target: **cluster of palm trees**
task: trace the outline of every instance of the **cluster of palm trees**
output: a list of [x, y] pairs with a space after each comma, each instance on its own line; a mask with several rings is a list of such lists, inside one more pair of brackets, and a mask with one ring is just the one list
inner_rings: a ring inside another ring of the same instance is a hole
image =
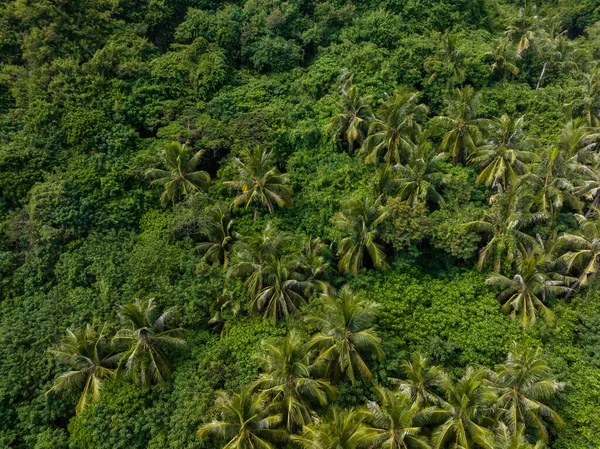
[[[427, 106], [418, 103], [419, 94], [401, 89], [380, 103], [374, 114], [369, 97], [362, 97], [351, 79], [343, 85], [339, 113], [333, 117], [328, 129], [348, 143], [348, 150], [356, 148], [366, 163], [383, 163], [374, 181], [376, 197], [355, 198], [346, 202], [334, 222], [348, 234], [338, 244], [341, 269], [357, 272], [363, 264], [364, 254], [368, 253], [371, 265], [383, 269], [387, 266], [384, 248], [378, 240], [377, 226], [386, 218], [385, 199], [393, 196], [413, 207], [418, 203], [428, 207], [438, 207], [445, 203], [439, 188], [452, 182], [442, 161], [450, 156], [453, 162], [471, 165], [478, 171], [475, 183], [490, 187], [495, 192], [490, 199], [491, 208], [482, 219], [465, 224], [465, 230], [481, 233], [485, 238], [485, 245], [481, 248], [478, 266], [481, 270], [490, 268], [497, 272], [488, 279], [490, 284], [499, 285], [503, 290], [499, 297], [504, 311], [519, 319], [523, 325], [533, 324], [538, 316], [551, 323], [553, 314], [545, 305], [550, 298], [570, 294], [574, 289], [587, 285], [600, 266], [597, 249], [600, 244], [600, 213], [597, 208], [600, 198], [599, 112], [588, 97], [594, 91], [596, 102], [600, 101], [600, 77], [592, 75], [600, 71], [595, 65], [586, 77], [583, 89], [585, 110], [580, 107], [581, 115], [567, 120], [556, 143], [545, 148], [524, 134], [524, 118], [505, 115], [490, 120], [476, 116], [479, 96], [471, 86], [457, 87], [447, 101], [446, 115], [434, 117], [426, 123]], [[542, 240], [531, 231], [536, 224], [555, 230], [560, 213], [570, 212], [580, 224], [579, 234], [566, 233]], [[440, 136], [436, 149], [431, 141]]]
[[[320, 323], [323, 329], [305, 343], [297, 332], [292, 332], [280, 345], [266, 344], [259, 358], [262, 371], [257, 381], [241, 387], [233, 396], [221, 391], [215, 404], [218, 418], [201, 426], [198, 431], [199, 437], [222, 443], [222, 447], [232, 449], [259, 448], [268, 449], [278, 447], [288, 443], [308, 449], [412, 448], [429, 449], [479, 447], [489, 449], [526, 449], [541, 448], [549, 440], [548, 425], [562, 426], [562, 420], [547, 403], [563, 388], [563, 384], [555, 381], [539, 349], [526, 349], [513, 345], [507, 359], [497, 370], [469, 367], [461, 378], [453, 379], [439, 367], [429, 365], [425, 356], [416, 353], [402, 365], [402, 379], [388, 379], [389, 387], [374, 385], [372, 393], [373, 400], [363, 406], [343, 408], [336, 404], [338, 390], [335, 386], [341, 373], [350, 378], [351, 369], [365, 376], [371, 375], [363, 358], [370, 353], [376, 355], [381, 353], [377, 336], [367, 327], [372, 318], [373, 306], [358, 299], [347, 289], [336, 296], [328, 295], [325, 300], [329, 306], [348, 316], [339, 320], [319, 317], [307, 317]], [[348, 338], [337, 333], [346, 322]]]
[[181, 337], [183, 329], [168, 326], [175, 312], [175, 308], [170, 308], [160, 313], [154, 299], [138, 300], [133, 303], [121, 306], [117, 310], [122, 325], [113, 333], [109, 334], [110, 325], [97, 326], [87, 325], [85, 329], [78, 332], [69, 329], [62, 342], [49, 352], [63, 365], [67, 366], [71, 369], [61, 374], [47, 393], [78, 392], [80, 396], [76, 408], [76, 414], [81, 414], [90, 403], [100, 399], [105, 381], [118, 379], [122, 373], [131, 379], [137, 385], [163, 384], [168, 380], [172, 372], [168, 351], [186, 345]]

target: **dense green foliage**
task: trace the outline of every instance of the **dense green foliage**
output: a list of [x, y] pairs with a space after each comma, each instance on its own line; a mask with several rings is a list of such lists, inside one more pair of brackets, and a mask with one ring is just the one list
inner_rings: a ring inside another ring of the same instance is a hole
[[400, 448], [579, 449], [600, 447], [600, 278], [600, 3], [596, 0], [541, 0], [536, 4], [514, 0], [230, 0], [82, 0], [78, 1], [6, 0], [0, 9], [0, 447], [41, 449]]

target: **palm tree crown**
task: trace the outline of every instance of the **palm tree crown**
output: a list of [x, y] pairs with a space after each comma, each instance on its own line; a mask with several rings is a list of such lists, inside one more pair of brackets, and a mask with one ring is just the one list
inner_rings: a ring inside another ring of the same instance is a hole
[[207, 172], [197, 169], [204, 152], [202, 149], [192, 155], [191, 149], [184, 145], [180, 145], [174, 142], [164, 147], [160, 152], [164, 165], [167, 169], [150, 169], [146, 172], [146, 176], [152, 179], [151, 185], [157, 185], [164, 186], [164, 191], [160, 199], [163, 206], [174, 203], [182, 198], [182, 197], [207, 188], [210, 183], [210, 176]]
[[172, 369], [166, 350], [184, 346], [185, 342], [180, 336], [184, 330], [180, 328], [170, 328], [167, 323], [173, 316], [175, 312], [175, 308], [170, 308], [160, 313], [153, 298], [146, 301], [138, 299], [132, 304], [119, 306], [118, 313], [125, 326], [117, 332], [114, 338], [117, 343], [125, 343], [130, 347], [121, 354], [121, 361], [125, 363], [126, 371], [138, 385], [149, 385], [155, 383], [162, 384], [169, 379]]
[[321, 350], [320, 358], [326, 362], [326, 377], [332, 377], [338, 379], [345, 374], [355, 385], [357, 372], [367, 378], [373, 376], [364, 359], [367, 354], [375, 355], [378, 359], [383, 357], [383, 352], [380, 346], [380, 339], [371, 327], [376, 313], [376, 306], [366, 301], [352, 291], [348, 286], [344, 286], [338, 293], [331, 292], [323, 295], [324, 307], [324, 313], [318, 316], [312, 315], [306, 318], [308, 322], [317, 326], [320, 330], [312, 339], [309, 345]]
[[341, 101], [332, 100], [339, 111], [333, 118], [328, 128], [334, 130], [337, 136], [342, 135], [348, 144], [349, 151], [352, 152], [356, 143], [360, 145], [364, 141], [370, 122], [374, 118], [370, 110], [369, 103], [370, 97], [362, 97], [356, 85], [352, 84], [350, 79], [342, 88], [342, 96]]

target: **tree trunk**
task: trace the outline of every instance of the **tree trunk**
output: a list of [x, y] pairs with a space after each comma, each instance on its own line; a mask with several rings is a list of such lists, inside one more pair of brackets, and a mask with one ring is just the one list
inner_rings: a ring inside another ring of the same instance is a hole
[[546, 70], [549, 63], [547, 62], [545, 62], [543, 66], [543, 68], [537, 84], [536, 89], [536, 90], [540, 88], [541, 83]]

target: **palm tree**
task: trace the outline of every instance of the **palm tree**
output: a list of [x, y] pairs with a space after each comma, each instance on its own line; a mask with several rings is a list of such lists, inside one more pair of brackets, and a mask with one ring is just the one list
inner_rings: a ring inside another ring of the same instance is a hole
[[90, 402], [98, 401], [101, 397], [104, 380], [114, 378], [115, 359], [108, 347], [106, 338], [103, 331], [99, 332], [89, 324], [83, 331], [76, 333], [69, 329], [65, 338], [57, 347], [48, 351], [61, 363], [69, 366], [71, 370], [63, 373], [56, 379], [53, 386], [46, 394], [75, 390], [82, 390], [79, 401], [76, 406], [76, 415], [82, 414]]
[[162, 205], [166, 206], [170, 203], [174, 203], [182, 198], [182, 197], [207, 188], [210, 183], [210, 176], [207, 172], [197, 169], [204, 152], [203, 149], [191, 155], [191, 151], [186, 145], [182, 145], [172, 142], [162, 149], [160, 153], [166, 170], [153, 168], [146, 171], [146, 176], [152, 179], [151, 185], [157, 185], [164, 186], [164, 191], [160, 199]]
[[261, 313], [264, 318], [269, 318], [275, 323], [282, 317], [294, 314], [300, 306], [306, 303], [311, 292], [314, 288], [314, 283], [307, 282], [303, 272], [304, 266], [301, 259], [296, 255], [290, 254], [278, 257], [270, 255], [261, 269], [261, 281], [262, 289], [254, 296], [250, 297], [250, 310], [256, 313]]
[[580, 231], [581, 235], [564, 234], [558, 239], [563, 248], [569, 250], [559, 258], [566, 264], [567, 272], [575, 272], [578, 276], [573, 286], [574, 288], [580, 286], [587, 286], [591, 278], [594, 277], [600, 268], [600, 210], [594, 209], [591, 217], [587, 218], [581, 215], [576, 214], [575, 216], [579, 223]]
[[444, 204], [444, 199], [436, 189], [448, 182], [448, 176], [442, 173], [440, 165], [447, 157], [447, 153], [438, 153], [432, 148], [431, 143], [423, 137], [414, 145], [410, 154], [408, 162], [404, 165], [398, 167], [399, 175], [399, 189], [398, 193], [400, 200], [408, 202], [411, 206], [418, 202], [425, 204], [429, 201], [438, 204]]
[[348, 286], [344, 286], [337, 293], [331, 292], [323, 295], [324, 310], [322, 314], [308, 316], [306, 320], [320, 329], [318, 333], [314, 335], [309, 344], [310, 348], [320, 349], [320, 359], [324, 360], [326, 364], [325, 376], [337, 380], [345, 374], [353, 384], [356, 384], [356, 372], [367, 378], [373, 377], [364, 359], [367, 354], [375, 355], [379, 359], [383, 358], [383, 352], [380, 346], [380, 339], [371, 327], [377, 310], [375, 304], [366, 301], [352, 291]]
[[471, 157], [470, 162], [483, 168], [476, 180], [477, 184], [483, 184], [497, 188], [501, 190], [515, 185], [518, 176], [527, 172], [527, 163], [537, 161], [537, 154], [522, 149], [530, 143], [530, 139], [522, 138], [524, 117], [515, 119], [503, 114], [502, 118], [491, 120], [489, 129], [490, 139]]
[[293, 330], [283, 342], [277, 345], [269, 344], [264, 344], [264, 352], [259, 358], [263, 371], [253, 387], [269, 395], [270, 401], [281, 414], [287, 430], [292, 433], [298, 428], [311, 422], [311, 402], [323, 406], [327, 404], [328, 398], [333, 397], [337, 394], [337, 390], [326, 381], [312, 378], [314, 367], [310, 362], [309, 355], [298, 333]]
[[207, 209], [206, 214], [199, 226], [201, 235], [207, 240], [199, 243], [196, 247], [196, 250], [203, 254], [203, 259], [208, 263], [212, 264], [217, 263], [221, 264], [226, 268], [229, 261], [229, 253], [233, 244], [236, 235], [232, 230], [233, 219], [227, 207], [223, 205], [217, 205]]
[[323, 419], [305, 426], [300, 436], [292, 435], [292, 440], [305, 449], [355, 449], [370, 448], [377, 439], [377, 434], [366, 426], [364, 422], [366, 417], [363, 412], [352, 409], [341, 409], [336, 406], [331, 406]]
[[369, 135], [365, 140], [361, 149], [361, 153], [366, 154], [364, 163], [375, 163], [382, 154], [386, 162], [393, 165], [402, 162], [406, 157], [410, 148], [411, 139], [420, 133], [421, 129], [419, 122], [426, 118], [427, 109], [425, 105], [417, 104], [419, 93], [406, 90], [399, 89], [381, 105], [378, 118], [373, 121], [369, 128]]
[[[440, 54], [436, 57], [429, 60], [425, 63], [424, 68], [428, 69], [433, 67], [440, 66], [444, 72], [451, 74], [452, 79], [448, 81], [447, 90], [450, 90], [450, 81], [453, 80], [458, 84], [462, 84], [466, 78], [464, 70], [460, 66], [463, 56], [461, 52], [458, 48], [460, 33], [456, 33], [449, 31], [440, 36]], [[432, 82], [436, 77], [436, 73], [434, 72], [428, 81]]]
[[600, 99], [600, 65], [594, 65], [588, 72], [583, 74], [583, 78], [581, 98], [570, 105], [575, 114], [581, 114], [585, 119], [588, 126], [597, 127], [600, 125], [600, 108], [598, 100]]
[[308, 237], [304, 240], [302, 256], [302, 262], [306, 275], [306, 281], [314, 285], [314, 289], [323, 290], [327, 289], [329, 276], [333, 270], [326, 258], [324, 254], [328, 246], [318, 237]]
[[441, 400], [434, 390], [440, 386], [444, 378], [444, 372], [439, 366], [428, 366], [428, 359], [423, 355], [419, 353], [413, 353], [410, 360], [403, 362], [401, 366], [405, 379], [389, 379], [399, 385], [399, 389], [408, 395], [412, 402], [420, 408], [427, 406], [439, 404]]
[[[245, 152], [242, 159], [234, 158], [234, 165], [239, 174], [239, 179], [224, 183], [242, 192], [233, 200], [232, 205], [236, 207], [254, 205], [266, 206], [270, 214], [274, 213], [275, 206], [284, 207], [291, 207], [293, 190], [290, 184], [289, 175], [280, 173], [275, 165], [273, 153], [257, 145], [254, 150]], [[256, 219], [257, 212], [255, 208], [254, 218]]]
[[384, 201], [387, 197], [396, 195], [399, 187], [399, 182], [398, 178], [399, 174], [399, 165], [392, 165], [385, 163], [377, 170], [374, 181], [374, 195], [377, 197], [381, 197]]
[[348, 144], [349, 152], [353, 151], [355, 143], [361, 145], [365, 138], [370, 123], [374, 118], [370, 110], [369, 102], [371, 97], [362, 97], [359, 92], [358, 88], [349, 80], [342, 88], [342, 97], [341, 101], [332, 100], [339, 112], [333, 118], [327, 128], [334, 131], [337, 138], [341, 134]]
[[368, 402], [367, 407], [369, 415], [367, 420], [378, 432], [377, 448], [394, 449], [409, 449], [413, 448], [426, 449], [430, 448], [426, 437], [420, 435], [422, 429], [414, 422], [427, 420], [427, 416], [432, 410], [419, 411], [419, 406], [411, 400], [410, 396], [404, 392], [394, 392], [377, 385], [376, 390], [379, 397], [380, 405], [376, 402]]
[[441, 150], [451, 155], [455, 163], [467, 157], [471, 154], [476, 152], [478, 143], [481, 137], [480, 127], [486, 122], [480, 119], [475, 119], [475, 114], [479, 100], [479, 96], [470, 85], [459, 89], [455, 89], [453, 95], [448, 101], [447, 116], [436, 116], [432, 121], [434, 128], [441, 127], [449, 129], [442, 139], [440, 146]]
[[498, 73], [502, 75], [503, 80], [507, 72], [513, 75], [517, 75], [519, 71], [518, 67], [510, 62], [510, 58], [512, 53], [508, 48], [509, 44], [506, 40], [502, 40], [496, 47], [495, 51], [492, 53], [486, 53], [492, 58], [494, 62], [490, 66], [492, 73]]
[[137, 298], [134, 303], [120, 306], [118, 308], [118, 315], [126, 326], [116, 332], [114, 339], [116, 343], [126, 343], [130, 347], [120, 355], [121, 363], [125, 362], [126, 373], [130, 376], [137, 385], [150, 385], [154, 383], [163, 384], [169, 379], [172, 369], [166, 350], [185, 346], [185, 341], [179, 337], [184, 331], [180, 328], [170, 328], [167, 323], [173, 316], [176, 308], [169, 308], [160, 314], [153, 298], [146, 301]]
[[488, 449], [493, 449], [493, 439], [492, 432], [483, 425], [493, 422], [490, 412], [490, 407], [495, 401], [495, 394], [483, 385], [483, 371], [469, 367], [463, 377], [454, 383], [447, 376], [441, 384], [444, 394], [444, 401], [440, 409], [435, 412], [433, 418], [441, 420], [441, 424], [436, 427], [432, 435], [432, 446], [436, 449], [447, 447], [457, 448], [469, 448], [475, 445]]
[[243, 387], [231, 397], [223, 391], [219, 393], [215, 405], [221, 418], [202, 425], [197, 432], [198, 436], [203, 439], [210, 436], [225, 442], [224, 449], [276, 449], [276, 443], [285, 442], [288, 438], [287, 432], [276, 428], [281, 421], [281, 416], [276, 414], [270, 414], [267, 405], [267, 399], [265, 395], [252, 393], [251, 388]]
[[250, 298], [256, 297], [263, 288], [263, 267], [272, 257], [279, 258], [283, 255], [283, 249], [291, 243], [291, 237], [286, 233], [276, 230], [271, 223], [268, 223], [262, 233], [258, 235], [246, 236], [241, 238], [234, 247], [235, 258], [228, 271], [228, 277], [241, 277], [245, 278], [245, 288], [247, 293]]
[[571, 119], [566, 122], [561, 132], [560, 136], [559, 147], [565, 159], [570, 160], [574, 159], [579, 163], [589, 165], [593, 165], [599, 162], [599, 157], [597, 152], [598, 144], [597, 140], [600, 134], [587, 124], [585, 118], [579, 117], [580, 118]]
[[514, 342], [505, 362], [497, 372], [489, 371], [488, 376], [489, 381], [498, 395], [497, 404], [501, 411], [501, 418], [511, 431], [522, 434], [524, 428], [531, 427], [535, 430], [537, 439], [543, 442], [548, 442], [548, 434], [546, 428], [546, 420], [560, 426], [563, 422], [559, 415], [544, 403], [564, 388], [564, 384], [552, 379], [550, 368], [542, 358], [542, 348], [523, 348]]
[[531, 249], [525, 250], [516, 263], [516, 273], [511, 279], [496, 272], [487, 279], [487, 284], [496, 285], [502, 288], [502, 292], [498, 295], [498, 299], [501, 304], [503, 313], [510, 313], [512, 318], [518, 318], [523, 327], [534, 325], [538, 316], [548, 323], [552, 323], [554, 315], [544, 304], [548, 297], [557, 296], [571, 291], [565, 284], [568, 283], [568, 277], [552, 272], [554, 258], [545, 252], [538, 244]]
[[387, 269], [386, 255], [381, 245], [376, 242], [377, 234], [377, 229], [387, 216], [387, 213], [381, 204], [381, 197], [375, 200], [369, 196], [362, 198], [351, 198], [342, 202], [342, 210], [333, 217], [333, 223], [342, 235], [338, 242], [338, 254], [341, 258], [338, 263], [339, 271], [350, 271], [357, 275], [363, 264], [365, 252], [366, 250], [374, 267], [382, 269]]
[[534, 444], [530, 444], [525, 437], [524, 433], [525, 429], [523, 426], [518, 426], [516, 430], [512, 431], [507, 425], [501, 422], [495, 432], [495, 438], [494, 449], [543, 449], [544, 443], [539, 440]]
[[523, 227], [534, 221], [536, 217], [528, 217], [526, 213], [529, 209], [530, 198], [514, 189], [507, 192], [496, 195], [491, 198], [492, 206], [483, 219], [464, 224], [466, 230], [482, 233], [488, 238], [486, 245], [480, 249], [478, 267], [481, 271], [491, 262], [494, 270], [499, 273], [503, 266], [511, 266], [523, 253], [522, 249], [531, 246], [535, 243], [535, 239], [522, 231]]
[[539, 214], [548, 219], [553, 223], [563, 206], [566, 205], [576, 210], [580, 210], [582, 206], [581, 202], [577, 197], [577, 191], [576, 183], [580, 177], [581, 165], [572, 159], [566, 160], [558, 147], [554, 146], [546, 151], [540, 162], [534, 164], [529, 172], [522, 179], [519, 189], [525, 188], [531, 192], [535, 199], [535, 206]]
[[536, 13], [536, 4], [530, 3], [524, 7], [520, 8], [518, 17], [513, 18], [512, 24], [508, 26], [505, 33], [511, 41], [516, 44], [516, 54], [518, 57], [522, 57], [526, 51], [533, 47], [536, 36], [536, 30], [540, 29], [540, 20]]

